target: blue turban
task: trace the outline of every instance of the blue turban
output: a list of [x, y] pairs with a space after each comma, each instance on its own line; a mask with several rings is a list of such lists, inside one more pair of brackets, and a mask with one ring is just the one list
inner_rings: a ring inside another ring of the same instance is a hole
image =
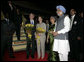
[[66, 10], [64, 6], [60, 5], [59, 4], [56, 8], [56, 9], [60, 9], [63, 13], [66, 13]]

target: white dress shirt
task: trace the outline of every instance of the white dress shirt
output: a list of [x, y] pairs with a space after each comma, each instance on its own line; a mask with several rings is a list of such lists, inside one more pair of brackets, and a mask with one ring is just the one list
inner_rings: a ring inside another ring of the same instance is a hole
[[10, 19], [4, 18], [8, 24], [9, 24], [9, 20]]
[[30, 23], [33, 24], [34, 24], [34, 20], [30, 20]]
[[70, 30], [72, 28], [73, 22], [75, 15], [73, 15], [74, 16], [71, 16], [70, 26]]
[[70, 19], [67, 15], [64, 19], [64, 28], [58, 31], [58, 34], [66, 34], [64, 33], [69, 32], [70, 28]]
[[55, 27], [54, 32], [56, 32], [57, 21], [56, 23], [55, 21]]
[[[70, 52], [70, 49], [69, 42], [66, 38], [66, 36], [64, 40], [56, 39], [54, 39], [53, 47], [53, 51], [55, 51], [62, 54], [66, 54], [68, 59], [68, 52]], [[64, 33], [69, 32], [70, 28], [70, 19], [67, 15], [64, 19], [64, 28], [58, 31], [58, 35], [61, 34], [66, 34]]]
[[13, 8], [11, 4], [9, 4], [9, 5], [11, 9], [12, 11], [13, 9]]

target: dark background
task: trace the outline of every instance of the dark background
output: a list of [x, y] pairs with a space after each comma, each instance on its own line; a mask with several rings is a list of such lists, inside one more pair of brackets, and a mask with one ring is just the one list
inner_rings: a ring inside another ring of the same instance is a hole
[[[14, 0], [16, 1], [12, 1], [12, 2], [16, 7], [20, 9], [20, 11], [25, 13], [25, 15], [28, 15], [28, 13], [32, 12], [36, 15], [40, 15], [39, 14], [45, 17], [50, 17], [48, 16], [56, 15], [56, 6], [59, 5], [63, 5], [67, 10], [67, 12], [65, 13], [69, 14], [70, 10], [70, 9], [74, 8], [77, 12], [78, 15], [82, 10], [83, 12], [83, 3], [82, 5], [83, 1], [81, 0]], [[2, 4], [3, 4], [3, 3], [2, 2]]]

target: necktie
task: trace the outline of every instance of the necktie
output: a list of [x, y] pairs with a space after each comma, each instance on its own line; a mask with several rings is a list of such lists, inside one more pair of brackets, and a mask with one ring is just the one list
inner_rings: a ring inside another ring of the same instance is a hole
[[33, 20], [32, 23], [33, 25]]
[[31, 20], [31, 24], [34, 24], [33, 20], [32, 22]]

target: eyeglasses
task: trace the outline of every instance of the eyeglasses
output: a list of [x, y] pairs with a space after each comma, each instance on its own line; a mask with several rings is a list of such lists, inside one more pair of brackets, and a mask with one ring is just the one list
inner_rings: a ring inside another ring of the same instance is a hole
[[60, 12], [62, 10], [58, 9], [57, 8], [57, 12]]

